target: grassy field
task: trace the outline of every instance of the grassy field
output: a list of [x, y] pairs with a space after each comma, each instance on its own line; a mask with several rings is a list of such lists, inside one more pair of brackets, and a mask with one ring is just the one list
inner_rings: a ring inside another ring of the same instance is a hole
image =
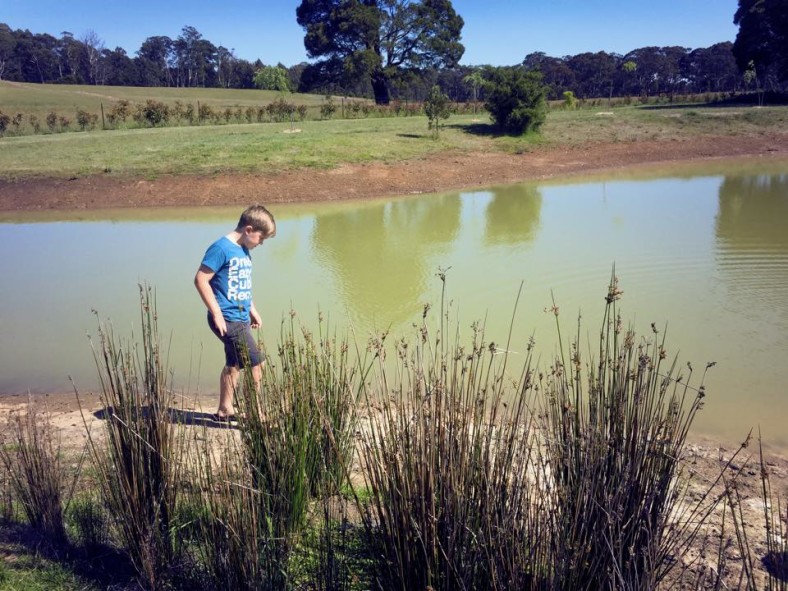
[[[540, 135], [516, 138], [496, 135], [485, 113], [451, 116], [437, 141], [432, 139], [425, 116], [338, 118], [339, 111], [333, 119], [272, 123], [250, 123], [86, 131], [0, 137], [0, 178], [64, 177], [106, 174], [154, 177], [165, 174], [211, 174], [221, 172], [271, 172], [304, 167], [334, 167], [343, 163], [388, 162], [419, 158], [438, 151], [476, 152], [480, 151], [527, 152], [536, 145], [569, 146], [592, 142], [631, 142], [703, 135], [710, 136], [788, 132], [788, 107], [717, 107], [695, 104], [609, 108], [597, 107], [573, 111], [551, 110]], [[72, 114], [76, 109], [95, 110], [103, 104], [106, 110], [113, 99], [197, 102], [214, 105], [217, 109], [245, 107], [278, 99], [280, 94], [249, 90], [102, 87], [8, 84], [0, 82], [0, 110], [6, 113], [45, 113], [52, 110]], [[325, 99], [321, 96], [288, 94], [286, 101], [316, 107]]]
[[23, 83], [0, 82], [0, 109], [7, 113], [12, 114], [19, 112], [36, 115], [42, 118], [51, 110], [73, 113], [78, 108], [90, 111], [99, 111], [102, 105], [107, 110], [117, 101], [144, 102], [149, 99], [172, 105], [177, 101], [184, 103], [197, 103], [208, 104], [217, 109], [252, 106], [273, 101], [283, 95], [288, 101], [309, 106], [316, 106], [323, 102], [323, 96], [317, 95], [290, 93], [285, 94], [273, 91], [209, 88], [163, 88], [77, 85], [47, 85]]

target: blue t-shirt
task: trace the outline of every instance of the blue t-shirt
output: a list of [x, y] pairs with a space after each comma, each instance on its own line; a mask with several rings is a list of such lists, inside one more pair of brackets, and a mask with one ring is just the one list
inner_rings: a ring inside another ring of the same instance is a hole
[[210, 245], [203, 258], [202, 264], [212, 270], [215, 274], [210, 282], [211, 287], [226, 321], [237, 322], [249, 322], [252, 302], [252, 263], [249, 251], [231, 240], [225, 236]]

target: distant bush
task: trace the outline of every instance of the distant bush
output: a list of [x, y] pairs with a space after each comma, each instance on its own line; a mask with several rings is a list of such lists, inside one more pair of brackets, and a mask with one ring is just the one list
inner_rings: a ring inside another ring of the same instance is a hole
[[186, 120], [191, 124], [193, 124], [195, 117], [195, 109], [193, 104], [189, 103], [185, 107], [183, 115]]
[[203, 104], [198, 104], [198, 110], [197, 115], [200, 122], [213, 119], [215, 115], [213, 109], [209, 105]]
[[293, 115], [296, 111], [296, 105], [288, 102], [280, 97], [268, 105], [267, 105], [266, 110], [271, 120], [281, 122], [289, 120], [291, 115]]
[[122, 99], [115, 103], [112, 107], [110, 111], [111, 120], [125, 122], [129, 116], [131, 112], [131, 106], [129, 100]]
[[85, 131], [89, 129], [93, 129], [97, 123], [98, 117], [96, 114], [85, 111], [79, 108], [76, 113], [76, 120], [80, 130]]
[[169, 118], [169, 108], [164, 102], [148, 99], [145, 104], [142, 111], [144, 120], [152, 126], [156, 126], [162, 124], [166, 124]]
[[177, 99], [171, 109], [171, 119], [175, 120], [180, 122], [184, 117], [184, 106], [182, 102]]
[[564, 104], [565, 108], [569, 110], [575, 110], [577, 106], [577, 99], [573, 91], [563, 91]]
[[521, 135], [529, 131], [537, 131], [546, 118], [547, 109], [546, 100], [546, 90], [542, 83], [541, 74], [530, 71], [526, 72], [519, 68], [494, 68], [487, 71], [487, 99], [485, 105], [490, 114], [493, 121], [499, 129], [513, 135]]
[[320, 115], [322, 119], [331, 119], [336, 111], [337, 107], [333, 99], [330, 95], [326, 95], [324, 101], [321, 105], [320, 110]]
[[46, 119], [47, 126], [50, 132], [55, 132], [57, 127], [58, 117], [55, 112], [51, 112], [47, 114]]
[[0, 138], [4, 135], [11, 121], [10, 116], [0, 111]]

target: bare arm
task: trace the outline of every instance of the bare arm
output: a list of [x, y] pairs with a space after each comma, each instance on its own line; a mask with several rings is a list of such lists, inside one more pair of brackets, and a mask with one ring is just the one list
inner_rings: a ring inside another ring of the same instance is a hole
[[251, 328], [259, 328], [262, 324], [262, 320], [260, 315], [256, 309], [253, 302], [250, 307], [250, 312]]
[[194, 283], [197, 290], [202, 300], [210, 313], [215, 324], [221, 335], [227, 334], [227, 326], [218, 303], [214, 295], [210, 285], [210, 281], [216, 273], [205, 265], [201, 265], [195, 276]]

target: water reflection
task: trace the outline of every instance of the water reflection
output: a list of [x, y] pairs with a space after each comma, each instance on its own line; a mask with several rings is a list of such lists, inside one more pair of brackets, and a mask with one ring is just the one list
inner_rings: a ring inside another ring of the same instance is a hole
[[[759, 424], [770, 440], [788, 441], [782, 422], [788, 413], [787, 370], [783, 362], [788, 350], [788, 163], [774, 168], [645, 180], [634, 178], [586, 182], [512, 185], [458, 194], [428, 195], [386, 201], [277, 206], [278, 237], [254, 252], [255, 298], [264, 320], [263, 340], [270, 348], [277, 342], [280, 322], [293, 307], [308, 329], [315, 329], [318, 308], [327, 315], [333, 328], [343, 332], [350, 321], [361, 345], [371, 329], [391, 328], [393, 336], [410, 335], [425, 303], [438, 304], [442, 293], [437, 268], [448, 268], [448, 297], [464, 331], [476, 320], [484, 319], [488, 340], [506, 340], [519, 285], [525, 285], [515, 320], [511, 350], [522, 352], [533, 333], [542, 363], [548, 362], [555, 349], [555, 318], [544, 313], [554, 293], [561, 310], [562, 329], [577, 335], [577, 312], [583, 315], [580, 338], [585, 351], [593, 350], [611, 267], [614, 262], [625, 293], [620, 310], [639, 335], [649, 338], [651, 321], [667, 329], [669, 353], [697, 367], [716, 360], [707, 382], [707, 404], [696, 425], [700, 429], [734, 442]], [[79, 386], [90, 388], [96, 372], [85, 332], [95, 332], [94, 307], [124, 335], [139, 321], [136, 284], [145, 280], [156, 288], [161, 331], [171, 338], [169, 356], [179, 387], [213, 391], [222, 353], [205, 325], [205, 312], [191, 281], [206, 245], [237, 222], [238, 209], [202, 209], [106, 212], [92, 220], [46, 218], [44, 222], [0, 223], [0, 249], [21, 255], [0, 257], [0, 393], [71, 389], [66, 376], [75, 375]], [[521, 359], [516, 352], [511, 364], [515, 368]]]
[[352, 318], [364, 326], [375, 325], [383, 327], [404, 322], [410, 318], [424, 299], [427, 279], [434, 271], [429, 262], [434, 256], [440, 256], [454, 240], [459, 231], [461, 203], [455, 195], [440, 195], [425, 199], [407, 199], [384, 203], [367, 204], [352, 210], [317, 216], [311, 242], [315, 257], [328, 267], [335, 278], [337, 288], [347, 309], [352, 311]]
[[540, 214], [542, 203], [542, 196], [537, 186], [524, 184], [499, 187], [492, 189], [493, 197], [486, 208], [485, 215], [486, 221], [484, 237], [486, 245], [511, 244], [526, 241], [533, 241], [539, 228]]
[[716, 219], [716, 231], [718, 238], [718, 262], [732, 288], [744, 297], [751, 297], [754, 291], [758, 292], [755, 301], [777, 304], [784, 301], [788, 295], [788, 244], [786, 225], [788, 218], [788, 174], [745, 177], [727, 177], [720, 188], [719, 199], [719, 212]]

